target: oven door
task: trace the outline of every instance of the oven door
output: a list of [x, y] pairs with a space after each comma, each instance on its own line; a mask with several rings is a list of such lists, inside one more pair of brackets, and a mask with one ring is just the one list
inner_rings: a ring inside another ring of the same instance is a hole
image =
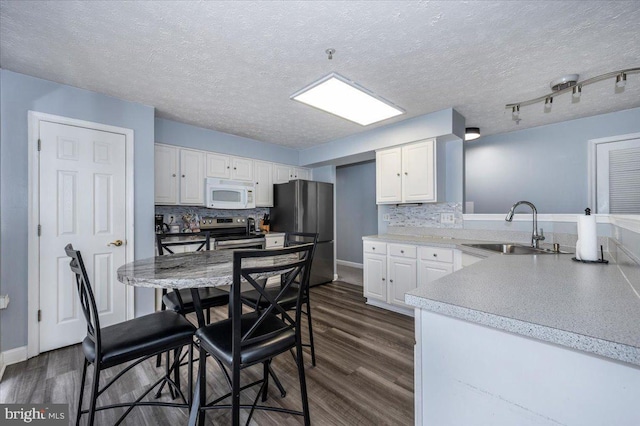
[[237, 240], [214, 240], [213, 246], [214, 250], [221, 250], [244, 249], [265, 249], [265, 238], [253, 238], [255, 239]]

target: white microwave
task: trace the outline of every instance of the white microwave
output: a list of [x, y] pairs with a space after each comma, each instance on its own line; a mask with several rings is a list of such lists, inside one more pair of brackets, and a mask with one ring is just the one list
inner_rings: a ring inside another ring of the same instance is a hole
[[206, 207], [220, 209], [250, 209], [255, 208], [255, 186], [253, 182], [245, 182], [219, 179], [215, 178], [207, 178], [205, 184], [206, 191], [205, 195]]

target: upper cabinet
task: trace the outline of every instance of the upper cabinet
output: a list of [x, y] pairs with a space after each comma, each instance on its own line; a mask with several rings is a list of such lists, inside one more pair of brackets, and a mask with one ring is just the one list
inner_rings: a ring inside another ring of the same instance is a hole
[[179, 148], [172, 146], [155, 144], [155, 203], [166, 205], [176, 204], [199, 205], [204, 205], [205, 154], [201, 151]]
[[214, 178], [255, 182], [256, 207], [273, 207], [273, 183], [284, 183], [294, 179], [311, 180], [311, 170], [303, 168], [217, 153], [176, 147], [171, 145], [155, 144], [155, 204], [164, 205], [182, 204], [196, 206], [204, 205], [205, 178], [209, 177]]
[[244, 158], [215, 153], [206, 153], [206, 176], [216, 178], [244, 181], [253, 181], [253, 160]]
[[278, 164], [274, 164], [273, 181], [274, 184], [285, 183], [291, 180], [300, 179], [307, 180], [311, 180], [311, 170], [287, 165]]
[[227, 155], [212, 153], [206, 153], [206, 176], [208, 177], [226, 179], [230, 179], [231, 173], [231, 157]]
[[178, 148], [171, 146], [159, 145], [155, 144], [155, 204], [178, 204], [178, 185], [179, 159]]
[[256, 207], [273, 207], [273, 170], [274, 166], [272, 163], [255, 160], [254, 162], [255, 191], [255, 197]]
[[434, 140], [427, 140], [396, 147], [376, 151], [376, 196], [377, 204], [396, 204], [403, 203], [436, 202], [438, 198], [436, 182], [437, 178], [436, 145]]

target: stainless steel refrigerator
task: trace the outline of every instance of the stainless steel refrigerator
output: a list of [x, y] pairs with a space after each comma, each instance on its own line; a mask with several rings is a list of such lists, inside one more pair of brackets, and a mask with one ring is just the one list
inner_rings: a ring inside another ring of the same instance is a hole
[[334, 210], [333, 189], [333, 184], [303, 180], [293, 180], [287, 183], [274, 185], [274, 207], [270, 209], [270, 222], [271, 230], [275, 232], [310, 232], [319, 234], [311, 270], [310, 285], [316, 285], [331, 282], [334, 277], [334, 225], [333, 214]]

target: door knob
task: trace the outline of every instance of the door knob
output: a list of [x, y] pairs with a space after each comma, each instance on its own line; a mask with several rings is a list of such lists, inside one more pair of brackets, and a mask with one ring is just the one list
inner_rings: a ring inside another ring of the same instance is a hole
[[119, 247], [123, 245], [123, 241], [121, 240], [116, 240], [106, 245], [108, 246], [115, 245], [113, 246]]

